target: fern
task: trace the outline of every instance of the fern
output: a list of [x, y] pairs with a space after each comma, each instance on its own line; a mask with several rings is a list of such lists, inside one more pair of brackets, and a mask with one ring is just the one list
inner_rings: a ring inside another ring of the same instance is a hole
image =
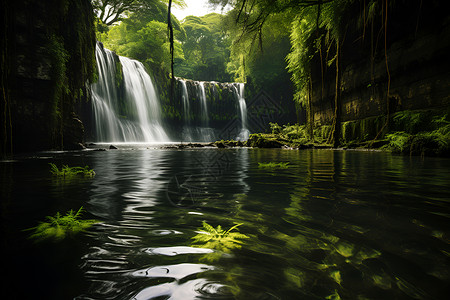
[[395, 152], [397, 152], [401, 153], [404, 151], [409, 147], [411, 139], [412, 136], [410, 134], [400, 131], [402, 132], [396, 132], [389, 134], [386, 135], [386, 137], [389, 141], [389, 147]]
[[70, 167], [67, 165], [63, 165], [61, 169], [61, 170], [54, 164], [53, 163], [49, 163], [50, 167], [50, 171], [54, 176], [63, 177], [63, 178], [77, 176], [77, 175], [87, 177], [91, 177], [95, 176], [95, 173], [93, 169], [89, 169], [89, 167], [88, 166], [82, 167]]
[[242, 225], [242, 223], [234, 225], [226, 231], [222, 229], [221, 225], [219, 225], [215, 228], [209, 224], [203, 221], [202, 225], [203, 225], [198, 234], [192, 238], [194, 241], [194, 246], [218, 250], [226, 253], [231, 251], [231, 249], [237, 248], [241, 248], [241, 244], [243, 243], [242, 239], [250, 238], [247, 235], [243, 234], [238, 231], [238, 227]]
[[48, 221], [39, 223], [37, 226], [25, 230], [34, 232], [29, 237], [38, 241], [46, 240], [50, 240], [59, 241], [63, 239], [70, 234], [75, 234], [85, 230], [99, 221], [91, 219], [89, 220], [83, 220], [80, 218], [84, 210], [82, 206], [78, 211], [70, 210], [64, 215], [61, 215], [59, 211], [53, 216], [47, 216], [46, 219]]

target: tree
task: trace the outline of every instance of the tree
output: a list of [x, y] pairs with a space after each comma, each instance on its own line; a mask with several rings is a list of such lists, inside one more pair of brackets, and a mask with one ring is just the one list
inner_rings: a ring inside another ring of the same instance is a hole
[[[121, 21], [125, 18], [127, 14], [144, 10], [151, 10], [155, 8], [159, 3], [163, 3], [168, 4], [169, 0], [92, 0], [92, 4], [95, 12], [98, 17], [105, 25], [109, 26], [119, 21]], [[185, 4], [184, 0], [170, 0], [174, 4], [184, 8]]]
[[201, 17], [189, 16], [184, 19], [182, 26], [186, 34], [186, 38], [182, 43], [183, 50], [185, 57], [184, 61], [177, 60], [176, 68], [176, 72], [178, 76], [200, 80], [206, 80], [229, 81], [230, 77], [226, 69], [230, 54], [229, 48], [231, 44], [228, 31], [224, 29], [223, 24], [224, 16], [216, 13], [212, 13]]
[[[102, 35], [102, 41], [106, 47], [114, 51], [119, 55], [136, 59], [144, 63], [148, 69], [152, 69], [157, 68], [162, 69], [168, 73], [170, 69], [170, 44], [167, 34], [167, 26], [165, 20], [168, 8], [166, 4], [160, 2], [155, 5], [154, 9], [150, 10], [140, 10], [131, 14], [118, 25], [112, 26], [108, 32]], [[176, 58], [183, 59], [183, 53], [179, 42], [176, 40], [174, 44], [175, 54]], [[184, 39], [184, 33], [178, 21], [175, 18], [174, 27], [176, 35]]]

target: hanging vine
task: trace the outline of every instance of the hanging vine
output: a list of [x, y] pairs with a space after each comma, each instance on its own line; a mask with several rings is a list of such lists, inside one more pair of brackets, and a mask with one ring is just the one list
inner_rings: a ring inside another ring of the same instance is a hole
[[8, 33], [10, 29], [9, 26], [10, 19], [8, 17], [8, 2], [3, 0], [0, 6], [2, 14], [1, 34], [2, 34], [0, 47], [1, 47], [0, 51], [1, 55], [0, 85], [2, 101], [1, 110], [2, 129], [1, 138], [1, 142], [0, 157], [3, 157], [13, 153], [12, 138], [11, 103], [9, 93], [9, 76], [10, 72], [9, 61], [9, 49], [8, 45], [9, 37]]

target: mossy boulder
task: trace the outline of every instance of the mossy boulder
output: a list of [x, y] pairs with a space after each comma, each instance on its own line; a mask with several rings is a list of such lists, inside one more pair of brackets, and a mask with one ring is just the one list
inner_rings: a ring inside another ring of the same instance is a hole
[[231, 140], [222, 140], [212, 143], [218, 148], [222, 148], [237, 147], [241, 147], [246, 146], [246, 142]]
[[276, 136], [275, 134], [266, 134], [259, 133], [255, 134], [251, 134], [247, 142], [247, 145], [251, 147], [264, 148], [280, 148], [284, 145], [289, 143], [290, 142], [286, 140]]

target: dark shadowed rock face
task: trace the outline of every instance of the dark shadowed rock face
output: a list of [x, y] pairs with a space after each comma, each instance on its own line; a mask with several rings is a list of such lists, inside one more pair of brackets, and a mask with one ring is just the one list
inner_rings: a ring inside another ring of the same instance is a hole
[[19, 0], [8, 1], [8, 5], [2, 6], [6, 11], [8, 18], [0, 25], [7, 35], [7, 59], [9, 63], [8, 82], [8, 97], [10, 104], [13, 152], [31, 151], [53, 149], [78, 149], [82, 147], [84, 126], [74, 112], [76, 103], [86, 97], [86, 82], [92, 79], [94, 64], [95, 37], [93, 12], [90, 0], [52, 1]]

